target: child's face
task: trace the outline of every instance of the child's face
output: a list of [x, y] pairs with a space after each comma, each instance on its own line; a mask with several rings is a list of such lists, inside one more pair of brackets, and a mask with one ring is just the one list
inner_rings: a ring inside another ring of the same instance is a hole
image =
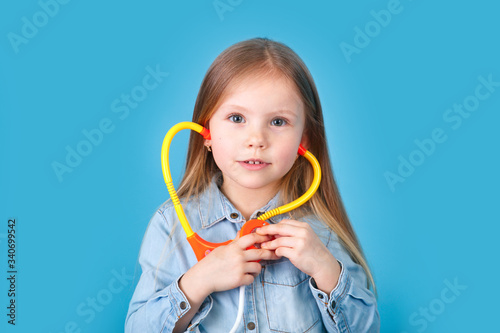
[[268, 194], [276, 192], [280, 180], [291, 168], [296, 159], [299, 145], [304, 140], [305, 116], [304, 106], [293, 85], [282, 78], [252, 78], [243, 80], [241, 84], [231, 88], [220, 106], [215, 112], [209, 121], [209, 127], [212, 138], [205, 143], [212, 146], [212, 152], [216, 163], [223, 173], [223, 190], [227, 193], [233, 193], [238, 190], [253, 189], [265, 190]]

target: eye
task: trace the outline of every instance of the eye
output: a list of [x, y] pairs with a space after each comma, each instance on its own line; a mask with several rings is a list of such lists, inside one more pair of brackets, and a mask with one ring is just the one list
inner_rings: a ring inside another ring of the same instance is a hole
[[232, 114], [227, 118], [231, 121], [235, 123], [243, 123], [244, 121], [244, 119], [242, 115], [238, 114]]
[[276, 118], [271, 121], [271, 124], [274, 126], [279, 126], [277, 127], [283, 126], [287, 124], [287, 121], [285, 119], [281, 118]]

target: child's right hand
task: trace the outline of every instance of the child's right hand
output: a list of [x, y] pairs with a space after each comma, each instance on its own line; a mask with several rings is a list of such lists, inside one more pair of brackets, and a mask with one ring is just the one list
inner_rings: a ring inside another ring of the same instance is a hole
[[242, 285], [248, 285], [254, 282], [254, 278], [261, 272], [261, 265], [257, 260], [273, 260], [281, 258], [275, 255], [274, 250], [258, 249], [251, 249], [247, 250], [247, 248], [255, 244], [259, 244], [271, 240], [272, 236], [262, 235], [255, 233], [251, 233], [241, 237], [237, 238], [228, 245], [220, 246], [215, 249], [190, 269], [185, 274], [181, 280], [185, 278], [192, 282], [198, 290], [202, 291], [205, 297], [214, 292], [223, 291], [233, 289]]

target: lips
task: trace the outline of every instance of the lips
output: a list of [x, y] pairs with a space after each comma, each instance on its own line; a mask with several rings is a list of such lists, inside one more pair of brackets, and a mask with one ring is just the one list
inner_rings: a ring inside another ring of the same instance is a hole
[[259, 170], [264, 168], [269, 165], [271, 164], [259, 159], [250, 159], [248, 160], [240, 161], [239, 163], [245, 168], [249, 170]]
[[248, 161], [244, 161], [244, 163], [253, 164], [266, 164], [266, 163], [260, 160], [246, 160]]

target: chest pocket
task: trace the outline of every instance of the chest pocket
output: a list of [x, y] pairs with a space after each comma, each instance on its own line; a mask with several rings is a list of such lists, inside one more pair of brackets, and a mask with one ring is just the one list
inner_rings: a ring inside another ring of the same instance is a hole
[[263, 271], [261, 274], [265, 303], [265, 307], [269, 329], [273, 331], [294, 333], [306, 332], [310, 333], [317, 332], [323, 332], [320, 312], [312, 295], [309, 285], [309, 276], [297, 269], [288, 259], [284, 257], [277, 261], [269, 261], [267, 265], [263, 266]]

